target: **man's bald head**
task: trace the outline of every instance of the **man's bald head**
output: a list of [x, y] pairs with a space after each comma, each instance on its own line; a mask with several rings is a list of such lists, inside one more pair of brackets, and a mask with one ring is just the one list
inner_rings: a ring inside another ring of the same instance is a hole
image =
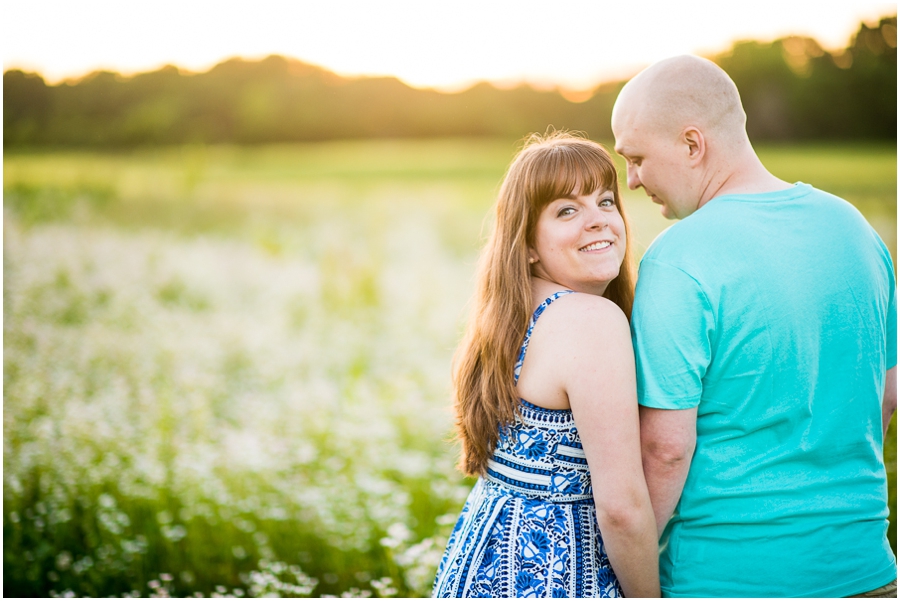
[[641, 72], [626, 84], [616, 102], [613, 112], [613, 128], [638, 126], [658, 134], [678, 136], [685, 127], [696, 126], [711, 141], [715, 140], [726, 145], [746, 140], [746, 118], [736, 86], [727, 74], [711, 61], [694, 56], [684, 55], [657, 62]]

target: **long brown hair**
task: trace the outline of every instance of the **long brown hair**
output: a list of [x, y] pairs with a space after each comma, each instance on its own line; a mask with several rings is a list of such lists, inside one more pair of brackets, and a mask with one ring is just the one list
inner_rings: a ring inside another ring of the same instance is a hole
[[472, 311], [465, 335], [455, 353], [453, 377], [457, 432], [463, 452], [459, 468], [468, 475], [482, 475], [499, 439], [500, 429], [514, 420], [520, 402], [512, 374], [532, 310], [531, 272], [528, 260], [528, 248], [533, 245], [537, 220], [545, 205], [570, 193], [580, 184], [580, 195], [587, 195], [601, 187], [611, 191], [626, 228], [626, 252], [619, 274], [607, 287], [603, 296], [616, 303], [630, 319], [634, 296], [635, 275], [629, 224], [620, 200], [615, 166], [608, 152], [599, 144], [566, 132], [554, 132], [544, 135], [532, 134], [510, 165], [501, 187], [495, 207], [496, 223], [480, 258]]

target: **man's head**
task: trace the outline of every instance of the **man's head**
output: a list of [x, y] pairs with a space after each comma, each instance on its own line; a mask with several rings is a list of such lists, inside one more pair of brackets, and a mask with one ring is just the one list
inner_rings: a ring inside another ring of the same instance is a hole
[[629, 81], [618, 96], [612, 115], [612, 127], [616, 140], [615, 150], [628, 160], [627, 183], [631, 190], [642, 186], [655, 202], [662, 205], [662, 214], [670, 219], [687, 217], [708, 200], [709, 179], [722, 162], [748, 142], [745, 127], [746, 118], [736, 86], [725, 72], [711, 61], [693, 56], [685, 55], [664, 60], [650, 66]]

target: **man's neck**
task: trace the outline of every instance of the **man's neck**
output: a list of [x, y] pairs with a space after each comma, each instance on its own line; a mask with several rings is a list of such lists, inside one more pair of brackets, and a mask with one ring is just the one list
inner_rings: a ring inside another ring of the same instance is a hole
[[784, 181], [771, 174], [761, 163], [752, 148], [749, 148], [738, 157], [722, 165], [718, 169], [712, 170], [701, 192], [700, 208], [715, 197], [733, 194], [759, 194], [780, 191], [790, 189], [794, 185]]

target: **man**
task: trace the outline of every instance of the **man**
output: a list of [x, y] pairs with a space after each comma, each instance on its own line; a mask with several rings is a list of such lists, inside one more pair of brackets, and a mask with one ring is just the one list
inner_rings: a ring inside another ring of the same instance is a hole
[[644, 468], [661, 536], [660, 572], [663, 595], [697, 597], [832, 597], [868, 593], [896, 595], [896, 563], [887, 540], [887, 487], [882, 455], [883, 433], [896, 405], [896, 308], [894, 274], [890, 255], [876, 233], [849, 203], [803, 183], [789, 184], [767, 172], [747, 138], [739, 93], [730, 78], [711, 61], [685, 55], [654, 64], [631, 80], [619, 95], [611, 117], [617, 152], [626, 159], [628, 188], [642, 187], [668, 219], [680, 219], [651, 244], [641, 263], [632, 323], [637, 365]]

